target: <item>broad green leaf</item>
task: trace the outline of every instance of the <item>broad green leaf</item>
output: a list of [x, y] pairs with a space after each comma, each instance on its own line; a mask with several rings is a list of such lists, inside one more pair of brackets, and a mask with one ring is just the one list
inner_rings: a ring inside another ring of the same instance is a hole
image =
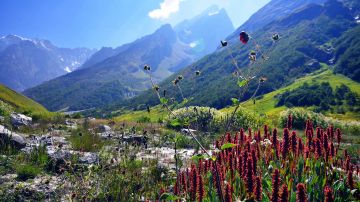
[[226, 150], [224, 149], [232, 148], [237, 146], [237, 144], [229, 143], [227, 143], [221, 146], [221, 150]]
[[205, 159], [209, 158], [209, 156], [205, 154], [199, 154], [192, 156], [191, 159], [197, 161], [199, 161], [201, 159]]

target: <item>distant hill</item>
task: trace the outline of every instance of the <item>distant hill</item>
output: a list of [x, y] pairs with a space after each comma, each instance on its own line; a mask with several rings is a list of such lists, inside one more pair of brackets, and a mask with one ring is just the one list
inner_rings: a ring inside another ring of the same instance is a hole
[[[334, 61], [333, 59], [335, 46], [334, 42], [340, 38], [345, 32], [357, 26], [356, 22], [349, 8], [345, 7], [342, 3], [334, 0], [330, 0], [323, 5], [315, 4], [306, 4], [292, 13], [283, 18], [272, 22], [255, 32], [251, 35], [262, 47], [264, 51], [268, 51], [269, 60], [264, 63], [252, 68], [258, 68], [256, 78], [263, 76], [268, 78], [266, 82], [261, 85], [257, 95], [261, 95], [278, 89], [299, 78], [320, 68], [320, 63], [325, 63], [331, 65]], [[178, 72], [186, 78], [180, 84], [185, 97], [194, 98], [188, 103], [191, 105], [198, 105], [222, 108], [231, 104], [231, 98], [236, 97], [239, 91], [239, 88], [233, 75], [235, 68], [231, 62], [231, 57], [228, 51], [220, 49], [214, 53], [203, 58], [197, 62]], [[248, 53], [255, 48], [251, 41], [248, 45], [241, 44], [238, 40], [238, 34], [227, 37], [230, 41], [229, 48], [241, 68], [246, 72], [249, 61]], [[143, 109], [148, 105], [157, 105], [159, 102], [153, 92], [149, 90], [143, 93], [137, 97], [126, 102], [120, 102], [116, 105], [110, 106], [104, 111], [112, 111], [127, 106], [131, 109]], [[173, 87], [171, 82], [176, 76], [175, 74], [160, 84], [161, 89], [166, 89], [168, 97], [173, 97], [179, 100], [181, 96], [177, 89]], [[241, 98], [244, 100], [249, 98], [255, 90], [258, 79], [254, 79], [250, 84], [250, 90]], [[271, 37], [273, 33], [279, 33], [281, 37], [276, 46], [271, 46]], [[282, 0], [278, 6], [288, 7], [289, 0]], [[201, 71], [201, 75], [195, 78], [195, 71]], [[277, 12], [276, 8], [273, 12]]]
[[89, 58], [95, 51], [90, 49], [82, 48], [71, 49], [65, 48], [59, 48], [53, 45], [50, 41], [38, 39], [29, 39], [14, 35], [8, 35], [0, 38], [0, 82], [17, 91], [22, 91], [46, 81], [73, 71], [83, 64], [83, 62]]
[[195, 18], [183, 22], [174, 29], [169, 25], [164, 25], [152, 34], [143, 37], [133, 42], [114, 49], [110, 48], [103, 48], [92, 56], [79, 70], [44, 83], [24, 92], [28, 96], [42, 104], [50, 110], [58, 110], [62, 109], [75, 110], [79, 110], [104, 106], [115, 103], [119, 101], [131, 98], [150, 87], [148, 80], [148, 76], [143, 72], [143, 65], [148, 64], [152, 67], [153, 79], [156, 81], [161, 81], [176, 72], [197, 60], [199, 58], [210, 52], [215, 50], [220, 40], [230, 33], [234, 31], [232, 23], [224, 10], [216, 10], [219, 8], [213, 7]]

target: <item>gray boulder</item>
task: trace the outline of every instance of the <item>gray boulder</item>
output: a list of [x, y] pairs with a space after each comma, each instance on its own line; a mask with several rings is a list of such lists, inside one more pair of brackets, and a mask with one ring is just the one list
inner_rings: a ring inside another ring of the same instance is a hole
[[21, 149], [25, 147], [27, 142], [25, 138], [23, 136], [13, 132], [5, 128], [4, 126], [0, 125], [0, 145], [3, 144], [8, 143], [12, 144], [15, 148]]
[[97, 154], [95, 153], [89, 152], [85, 152], [81, 154], [80, 153], [79, 160], [80, 163], [89, 164], [97, 163], [99, 160], [99, 158]]
[[26, 126], [31, 125], [32, 121], [32, 118], [25, 115], [16, 113], [12, 113], [10, 117], [11, 123], [14, 126], [21, 126], [25, 125]]
[[98, 128], [98, 130], [102, 133], [107, 132], [111, 132], [112, 130], [110, 126], [106, 125], [100, 125]]

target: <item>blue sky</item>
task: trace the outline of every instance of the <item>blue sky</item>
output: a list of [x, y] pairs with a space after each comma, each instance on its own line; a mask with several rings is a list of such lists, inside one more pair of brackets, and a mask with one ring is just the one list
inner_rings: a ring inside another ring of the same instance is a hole
[[212, 5], [217, 5], [221, 8], [225, 8], [234, 24], [235, 28], [239, 26], [252, 15], [256, 11], [271, 0], [2, 0], [0, 4], [0, 35], [14, 34], [30, 38], [39, 38], [51, 40], [55, 45], [62, 47], [80, 47], [99, 48], [105, 46], [115, 47], [127, 42], [130, 42], [140, 37], [151, 33], [163, 24], [168, 23], [175, 25], [185, 19], [193, 17], [199, 14], [204, 10]]

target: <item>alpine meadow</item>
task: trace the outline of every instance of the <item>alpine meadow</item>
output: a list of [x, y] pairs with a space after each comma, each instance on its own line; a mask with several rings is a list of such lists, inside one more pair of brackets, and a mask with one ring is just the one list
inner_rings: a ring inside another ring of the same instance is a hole
[[329, 202], [360, 201], [360, 1], [354, 0], [184, 0], [60, 1], [4, 1], [0, 11], [0, 71], [0, 201], [130, 201], [155, 202], [159, 201], [238, 202]]

